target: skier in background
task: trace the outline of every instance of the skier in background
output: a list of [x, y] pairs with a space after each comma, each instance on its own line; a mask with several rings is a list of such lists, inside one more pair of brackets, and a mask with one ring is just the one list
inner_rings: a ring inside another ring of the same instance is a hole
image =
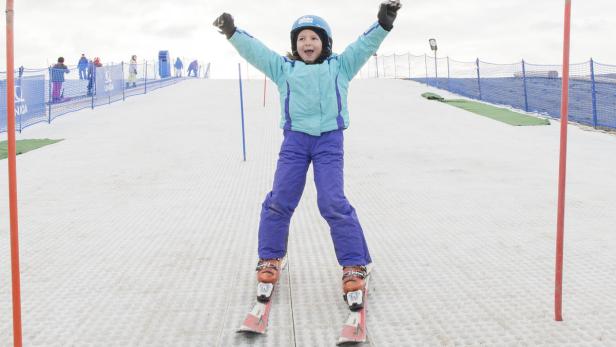
[[62, 85], [65, 80], [64, 75], [70, 73], [67, 67], [64, 63], [64, 57], [59, 57], [56, 64], [53, 65], [51, 69], [52, 93], [52, 102], [57, 102], [61, 101], [62, 97], [61, 93]]
[[264, 283], [276, 283], [279, 277], [281, 261], [286, 254], [290, 220], [304, 189], [307, 170], [312, 162], [320, 213], [328, 221], [338, 262], [342, 267], [342, 285], [344, 294], [364, 288], [368, 265], [372, 262], [364, 235], [354, 208], [350, 204], [345, 196], [343, 188], [343, 132], [349, 125], [347, 94], [350, 81], [378, 48], [393, 27], [393, 23], [401, 5], [399, 0], [392, 0], [381, 3], [377, 16], [379, 20], [339, 55], [332, 52], [332, 33], [328, 24], [321, 17], [310, 15], [302, 16], [293, 23], [291, 30], [291, 51], [286, 57], [281, 56], [241, 29], [236, 28], [233, 17], [225, 12], [213, 22], [243, 57], [277, 84], [283, 104], [280, 123], [284, 136], [274, 177], [273, 189], [265, 196], [260, 217], [257, 274], [257, 281]]
[[178, 57], [175, 62], [174, 64], [175, 70], [175, 77], [181, 77], [182, 75], [183, 64], [180, 58]]

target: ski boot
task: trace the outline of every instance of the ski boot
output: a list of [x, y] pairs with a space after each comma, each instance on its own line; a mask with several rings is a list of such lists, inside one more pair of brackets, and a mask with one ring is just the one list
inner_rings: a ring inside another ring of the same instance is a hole
[[282, 261], [281, 259], [266, 259], [268, 260], [260, 259], [256, 268], [258, 285], [257, 288], [257, 300], [264, 303], [269, 301], [273, 291], [275, 285], [278, 280], [280, 274]]
[[365, 280], [368, 275], [368, 272], [366, 266], [347, 266], [343, 268], [342, 284], [343, 294], [343, 298], [348, 305], [351, 311], [356, 311], [362, 309], [364, 304], [363, 295], [365, 291]]

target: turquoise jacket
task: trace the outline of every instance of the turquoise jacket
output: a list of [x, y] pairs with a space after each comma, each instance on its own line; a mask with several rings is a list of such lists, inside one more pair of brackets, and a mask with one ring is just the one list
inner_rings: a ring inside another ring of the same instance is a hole
[[375, 23], [353, 43], [346, 48], [342, 54], [333, 54], [321, 64], [306, 64], [301, 61], [291, 60], [274, 52], [249, 34], [242, 30], [238, 29], [229, 40], [243, 58], [268, 76], [278, 87], [280, 96], [281, 114], [280, 127], [284, 129], [302, 132], [310, 135], [317, 136], [329, 131], [349, 128], [349, 117], [347, 105], [347, 96], [349, 83], [365, 63], [376, 51], [389, 32]]

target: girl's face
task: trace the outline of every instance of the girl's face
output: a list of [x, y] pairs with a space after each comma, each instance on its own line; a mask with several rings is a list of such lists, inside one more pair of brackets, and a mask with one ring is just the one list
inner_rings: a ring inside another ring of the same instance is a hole
[[322, 48], [322, 42], [320, 38], [317, 33], [312, 30], [308, 29], [303, 29], [299, 34], [297, 38], [297, 51], [301, 59], [306, 63], [313, 63], [321, 56]]

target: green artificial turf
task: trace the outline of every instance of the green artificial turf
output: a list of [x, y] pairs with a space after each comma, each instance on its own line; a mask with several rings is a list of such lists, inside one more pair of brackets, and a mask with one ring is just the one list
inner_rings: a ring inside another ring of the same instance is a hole
[[[25, 140], [16, 140], [16, 154], [18, 155], [48, 145], [53, 144], [63, 140], [45, 139], [29, 139]], [[0, 144], [0, 160], [7, 158], [8, 154], [7, 141], [2, 141]]]
[[459, 99], [455, 99], [447, 100], [435, 93], [423, 93], [422, 97], [432, 100], [437, 100], [482, 116], [483, 116], [515, 126], [523, 126], [546, 125], [550, 124], [549, 120], [538, 118], [512, 111], [508, 109], [496, 107], [491, 105], [475, 101]]

